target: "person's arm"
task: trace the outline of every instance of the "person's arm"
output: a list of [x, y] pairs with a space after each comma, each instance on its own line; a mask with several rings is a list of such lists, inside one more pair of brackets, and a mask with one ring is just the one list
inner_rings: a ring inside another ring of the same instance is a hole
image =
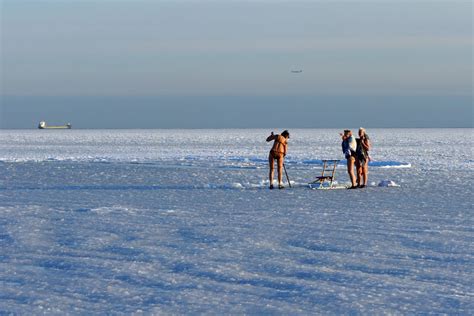
[[278, 135], [274, 135], [273, 131], [272, 133], [271, 131], [271, 135], [267, 137], [266, 141], [269, 142], [276, 139]]
[[369, 151], [371, 146], [370, 143], [369, 139], [365, 138], [364, 138], [361, 143], [365, 150], [368, 151]]

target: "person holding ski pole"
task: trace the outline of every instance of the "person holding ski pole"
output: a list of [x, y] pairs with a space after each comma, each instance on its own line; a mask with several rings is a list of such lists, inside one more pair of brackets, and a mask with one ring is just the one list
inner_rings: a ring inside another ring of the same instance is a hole
[[276, 159], [278, 166], [278, 189], [283, 189], [284, 188], [282, 180], [282, 172], [284, 164], [284, 157], [286, 157], [288, 140], [290, 135], [287, 129], [279, 135], [272, 132], [270, 136], [267, 137], [266, 141], [269, 142], [273, 140], [274, 142], [269, 154], [269, 173], [270, 189], [273, 189], [274, 163]]

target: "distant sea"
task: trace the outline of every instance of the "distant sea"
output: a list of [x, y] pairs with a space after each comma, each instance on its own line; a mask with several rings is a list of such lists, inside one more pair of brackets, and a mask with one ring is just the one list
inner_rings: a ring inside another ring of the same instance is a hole
[[[4, 130], [0, 132], [0, 314], [100, 314], [109, 313], [198, 314], [470, 314], [474, 308], [474, 253], [473, 178], [473, 129], [371, 129], [367, 131], [373, 143], [368, 188], [355, 190], [312, 190], [306, 185], [321, 173], [322, 159], [343, 159], [338, 129], [292, 129], [286, 165], [292, 188], [269, 191], [267, 158], [271, 144], [264, 142], [271, 130], [258, 129], [190, 130]], [[339, 183], [349, 182], [342, 160], [335, 175]], [[393, 181], [400, 187], [378, 187], [383, 180]]]

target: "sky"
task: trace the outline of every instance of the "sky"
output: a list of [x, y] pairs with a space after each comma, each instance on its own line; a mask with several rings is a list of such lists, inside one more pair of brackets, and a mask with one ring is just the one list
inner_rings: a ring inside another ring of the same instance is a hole
[[415, 0], [329, 1], [246, 1], [224, 0], [219, 1], [63, 0], [0, 0], [1, 26], [0, 128], [33, 128], [40, 119], [55, 123], [71, 122], [77, 128], [223, 128], [276, 127], [473, 127], [472, 76], [472, 1]]

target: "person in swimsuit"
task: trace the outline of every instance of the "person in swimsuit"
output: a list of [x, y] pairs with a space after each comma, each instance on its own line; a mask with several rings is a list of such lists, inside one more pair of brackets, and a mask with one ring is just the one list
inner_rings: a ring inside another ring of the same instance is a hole
[[354, 189], [358, 187], [356, 183], [356, 178], [354, 172], [354, 166], [356, 158], [356, 141], [353, 135], [351, 130], [344, 130], [344, 133], [340, 134], [342, 138], [342, 150], [345, 157], [347, 161], [347, 169], [351, 182], [351, 187], [348, 189]]
[[366, 188], [368, 181], [368, 163], [370, 159], [368, 151], [369, 151], [371, 146], [369, 138], [364, 128], [361, 127], [358, 132], [359, 136], [356, 140], [357, 144], [356, 155], [357, 182], [359, 188]]
[[272, 132], [270, 136], [266, 140], [267, 142], [274, 141], [272, 148], [269, 154], [269, 173], [270, 189], [273, 189], [274, 163], [276, 159], [278, 166], [278, 189], [283, 189], [284, 188], [282, 180], [282, 171], [284, 162], [284, 158], [287, 152], [287, 145], [289, 137], [289, 132], [286, 130], [279, 135], [277, 133], [276, 135]]

